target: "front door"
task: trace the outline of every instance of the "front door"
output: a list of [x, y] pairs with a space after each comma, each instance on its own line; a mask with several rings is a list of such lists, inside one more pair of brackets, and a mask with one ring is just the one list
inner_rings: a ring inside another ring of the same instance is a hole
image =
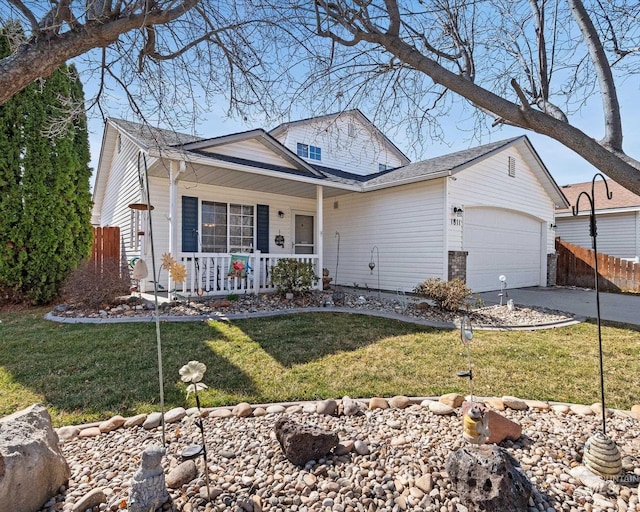
[[298, 214], [294, 214], [294, 254], [314, 254], [314, 215]]

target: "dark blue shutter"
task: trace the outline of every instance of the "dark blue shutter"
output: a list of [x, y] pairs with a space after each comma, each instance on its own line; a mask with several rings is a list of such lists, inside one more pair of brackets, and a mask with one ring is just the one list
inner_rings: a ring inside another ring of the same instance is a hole
[[182, 252], [198, 252], [198, 197], [182, 196]]
[[257, 249], [263, 253], [269, 253], [269, 205], [257, 205], [256, 214], [256, 243]]

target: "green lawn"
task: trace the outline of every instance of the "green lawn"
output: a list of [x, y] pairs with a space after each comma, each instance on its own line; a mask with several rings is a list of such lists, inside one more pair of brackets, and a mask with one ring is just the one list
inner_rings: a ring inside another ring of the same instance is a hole
[[[467, 369], [466, 353], [456, 332], [433, 329], [371, 317], [326, 313], [238, 321], [231, 323], [162, 323], [166, 408], [194, 405], [192, 395], [187, 402], [178, 369], [192, 358], [205, 363], [208, 368], [203, 381], [211, 388], [203, 393], [203, 406], [213, 406], [247, 401], [251, 403], [327, 398], [405, 395], [428, 396], [455, 391], [468, 393], [467, 381], [456, 378], [456, 371]], [[43, 320], [44, 309], [0, 315], [0, 417], [39, 401], [47, 405], [57, 426], [103, 419], [115, 414], [127, 415], [158, 410], [158, 389], [155, 327], [154, 323], [97, 325], [85, 324], [59, 324]], [[592, 404], [599, 401], [597, 332], [595, 324], [583, 324], [567, 328], [529, 332], [476, 332], [472, 347], [475, 392], [479, 395], [514, 395], [527, 398]], [[640, 401], [640, 390], [636, 385], [640, 368], [640, 333], [638, 327], [612, 324], [603, 326], [607, 399], [609, 407], [627, 408]]]

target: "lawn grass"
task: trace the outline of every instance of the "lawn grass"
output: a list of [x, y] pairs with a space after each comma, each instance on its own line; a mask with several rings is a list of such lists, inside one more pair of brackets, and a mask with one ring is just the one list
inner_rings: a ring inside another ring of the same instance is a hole
[[[468, 383], [455, 376], [456, 371], [467, 369], [466, 353], [455, 331], [437, 330], [380, 318], [332, 313], [321, 313], [227, 322], [162, 323], [165, 407], [193, 406], [193, 396], [186, 400], [178, 369], [192, 358], [205, 363], [208, 369], [203, 380], [210, 388], [202, 394], [203, 406], [213, 406], [243, 402], [257, 403], [330, 398], [406, 395], [429, 396], [454, 391], [468, 393]], [[159, 409], [155, 327], [153, 323], [117, 324], [59, 324], [43, 320], [44, 309], [0, 315], [0, 417], [39, 401], [47, 405], [57, 426], [104, 419], [116, 413], [125, 416]], [[555, 330], [500, 332], [476, 331], [472, 346], [475, 393], [481, 396], [510, 394], [526, 398], [591, 404], [599, 400], [599, 387], [596, 325], [587, 323]], [[626, 409], [640, 401], [640, 391], [636, 384], [640, 368], [640, 332], [637, 326], [606, 324], [603, 328], [607, 406]]]

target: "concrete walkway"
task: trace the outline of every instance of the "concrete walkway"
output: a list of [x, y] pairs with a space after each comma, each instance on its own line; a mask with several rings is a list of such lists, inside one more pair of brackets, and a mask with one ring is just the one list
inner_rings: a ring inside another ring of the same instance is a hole
[[[531, 288], [507, 289], [504, 300], [513, 299], [514, 303], [525, 306], [539, 306], [571, 313], [590, 318], [596, 318], [596, 294], [594, 289], [554, 287], [529, 287]], [[600, 303], [601, 319], [632, 324], [640, 325], [640, 295], [628, 295], [600, 292]], [[477, 294], [488, 306], [500, 302], [499, 290]]]

